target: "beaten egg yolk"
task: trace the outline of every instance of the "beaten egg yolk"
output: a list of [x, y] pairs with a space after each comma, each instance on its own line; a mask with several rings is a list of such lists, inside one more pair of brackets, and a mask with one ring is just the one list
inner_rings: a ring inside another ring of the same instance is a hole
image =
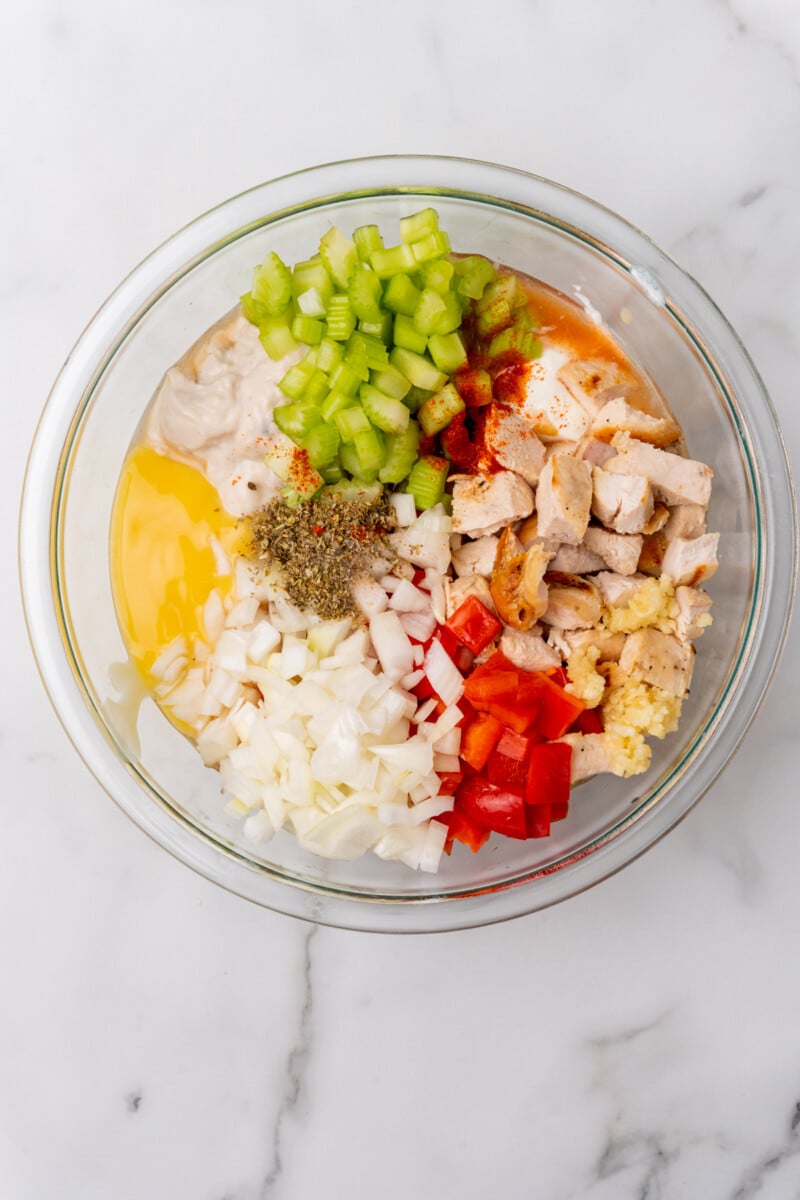
[[216, 490], [197, 469], [166, 457], [148, 447], [139, 447], [130, 455], [123, 468], [113, 508], [111, 528], [111, 562], [112, 584], [118, 618], [132, 660], [146, 674], [162, 651], [178, 636], [184, 635], [190, 648], [194, 636], [204, 637], [203, 607], [214, 587], [225, 597], [232, 584], [231, 574], [220, 574], [210, 538], [215, 536], [229, 556], [239, 549], [242, 537], [236, 519], [225, 511]]

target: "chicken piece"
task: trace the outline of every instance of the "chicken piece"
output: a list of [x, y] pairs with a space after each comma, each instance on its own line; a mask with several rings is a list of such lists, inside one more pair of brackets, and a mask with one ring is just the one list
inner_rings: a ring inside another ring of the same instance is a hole
[[670, 509], [668, 519], [663, 527], [665, 536], [668, 539], [679, 537], [690, 538], [698, 537], [706, 532], [706, 506], [698, 504], [684, 504]]
[[522, 522], [517, 531], [517, 535], [523, 547], [527, 549], [534, 544], [539, 544], [553, 556], [557, 553], [561, 544], [557, 538], [545, 538], [539, 536], [538, 527], [538, 516], [535, 512]]
[[616, 432], [625, 432], [642, 441], [657, 447], [664, 447], [673, 444], [681, 435], [680, 426], [670, 417], [655, 417], [631, 406], [624, 398], [620, 396], [605, 403], [592, 422], [591, 431], [593, 436], [603, 442], [611, 442]]
[[499, 645], [501, 652], [516, 666], [525, 671], [543, 671], [549, 668], [561, 665], [561, 655], [545, 641], [542, 635], [532, 631], [524, 632], [508, 626], [502, 634]]
[[558, 377], [553, 375], [544, 354], [541, 359], [531, 363], [526, 381], [526, 393], [523, 405], [524, 417], [539, 437], [548, 440], [579, 440], [589, 431], [591, 415]]
[[529, 631], [543, 613], [548, 603], [548, 592], [543, 580], [551, 555], [537, 543], [525, 551], [513, 530], [509, 526], [500, 537], [490, 587], [497, 614], [504, 623], [522, 631]]
[[584, 545], [600, 557], [608, 568], [623, 575], [632, 575], [636, 571], [642, 549], [643, 539], [642, 535], [613, 533], [595, 526], [589, 526], [584, 536]]
[[539, 535], [546, 538], [557, 538], [561, 541], [577, 546], [582, 540], [588, 524], [592, 497], [592, 468], [588, 463], [566, 454], [555, 454], [547, 463], [542, 472], [536, 496]]
[[455, 477], [453, 493], [453, 531], [477, 537], [495, 533], [504, 527], [527, 516], [533, 511], [534, 503], [533, 491], [525, 481], [511, 471], [501, 471], [491, 476], [473, 475]]
[[610, 607], [626, 607], [634, 593], [644, 580], [645, 576], [641, 574], [626, 576], [613, 572], [601, 572], [594, 577], [594, 582], [598, 588], [605, 604]]
[[492, 573], [499, 537], [492, 535], [485, 535], [475, 540], [465, 541], [452, 555], [452, 563], [457, 576], [479, 575], [488, 578]]
[[572, 746], [571, 765], [571, 783], [576, 784], [597, 774], [611, 771], [611, 764], [605, 748], [606, 741], [604, 733], [581, 734], [572, 732], [561, 737], [556, 741]]
[[580, 574], [591, 573], [605, 569], [607, 565], [604, 560], [584, 543], [577, 546], [564, 543], [560, 546], [550, 565], [550, 570], [574, 574]]
[[[654, 506], [653, 514], [646, 524], [641, 532], [645, 534], [651, 534], [664, 529], [669, 519], [671, 510], [661, 502], [656, 502]], [[690, 508], [694, 506], [682, 506], [674, 511], [678, 512], [685, 508]]]
[[646, 627], [628, 635], [619, 660], [619, 667], [627, 675], [637, 674], [646, 682], [678, 697], [683, 697], [688, 694], [694, 662], [694, 650], [691, 644], [683, 642], [673, 635], [663, 633], [651, 627]]
[[583, 630], [565, 631], [562, 636], [569, 654], [594, 649], [598, 650], [598, 662], [618, 661], [625, 643], [626, 634], [620, 632], [615, 633], [602, 629], [587, 629]]
[[590, 417], [594, 418], [608, 401], [618, 396], [627, 396], [635, 389], [631, 377], [614, 362], [595, 359], [593, 360], [577, 360], [569, 362], [558, 371], [557, 377]]
[[584, 629], [591, 628], [599, 621], [602, 609], [600, 594], [592, 582], [578, 575], [555, 572], [548, 572], [544, 578], [547, 588], [547, 605], [541, 616], [546, 624], [563, 630]]
[[707, 507], [710, 499], [713, 470], [705, 464], [649, 445], [624, 433], [617, 433], [611, 441], [618, 454], [606, 463], [603, 469], [612, 474], [644, 476], [649, 480], [655, 497], [670, 505], [692, 503]]
[[661, 564], [662, 573], [668, 575], [676, 585], [683, 584], [692, 586], [704, 582], [712, 577], [718, 566], [717, 552], [720, 533], [707, 533], [692, 539], [676, 537], [668, 541]]
[[473, 595], [493, 613], [497, 612], [495, 606], [488, 581], [482, 575], [464, 575], [452, 581], [445, 577], [444, 584], [445, 588], [446, 612], [448, 618], [454, 613], [459, 606], [469, 595]]
[[531, 485], [537, 484], [545, 459], [545, 448], [528, 421], [520, 414], [498, 403], [493, 403], [487, 408], [484, 429], [484, 442], [488, 450], [500, 465], [514, 472]]
[[616, 452], [609, 443], [598, 440], [590, 435], [581, 440], [577, 449], [577, 456], [594, 465], [601, 466], [609, 459], [615, 456]]
[[679, 610], [676, 620], [676, 634], [681, 641], [690, 642], [701, 636], [704, 631], [713, 621], [709, 611], [712, 605], [712, 598], [704, 590], [684, 585], [676, 587], [675, 596]]
[[641, 551], [638, 564], [638, 571], [651, 576], [659, 576], [662, 572], [662, 565], [668, 542], [662, 529], [652, 534], [643, 535]]
[[592, 482], [593, 490], [591, 511], [606, 527], [622, 534], [640, 534], [654, 514], [654, 501], [653, 492], [648, 479], [642, 475], [622, 475], [610, 473], [596, 464], [592, 469]]

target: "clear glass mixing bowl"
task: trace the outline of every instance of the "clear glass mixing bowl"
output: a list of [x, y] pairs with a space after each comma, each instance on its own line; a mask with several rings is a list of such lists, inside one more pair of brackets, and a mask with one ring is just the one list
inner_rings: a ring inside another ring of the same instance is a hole
[[[49, 695], [75, 747], [109, 795], [156, 841], [194, 869], [236, 893], [273, 909], [333, 925], [380, 931], [428, 931], [470, 926], [501, 920], [550, 905], [594, 884], [631, 861], [679, 821], [715, 779], [740, 743], [770, 683], [785, 636], [795, 583], [797, 544], [792, 484], [775, 416], [760, 379], [735, 332], [702, 289], [641, 233], [604, 207], [544, 179], [490, 164], [433, 157], [385, 157], [325, 165], [264, 184], [219, 206], [178, 233], [135, 269], [95, 316], [73, 350], [52, 390], [32, 447], [23, 497], [20, 537], [22, 589], [32, 644]], [[138, 713], [113, 606], [109, 575], [109, 521], [117, 479], [132, 436], [163, 372], [246, 290], [253, 265], [272, 247], [288, 262], [307, 257], [330, 224], [397, 226], [398, 217], [430, 203], [438, 209], [456, 251], [478, 252], [543, 280], [584, 305], [654, 379], [682, 424], [691, 453], [716, 470], [709, 528], [721, 530], [721, 565], [711, 584], [715, 622], [699, 643], [693, 685], [678, 732], [655, 744], [651, 770], [630, 780], [601, 776], [577, 789], [569, 817], [548, 840], [519, 842], [494, 837], [477, 857], [459, 845], [434, 877], [368, 856], [354, 863], [327, 862], [303, 852], [287, 833], [258, 849], [244, 842], [239, 824], [223, 812], [216, 773], [204, 769], [194, 749], [146, 698]]]

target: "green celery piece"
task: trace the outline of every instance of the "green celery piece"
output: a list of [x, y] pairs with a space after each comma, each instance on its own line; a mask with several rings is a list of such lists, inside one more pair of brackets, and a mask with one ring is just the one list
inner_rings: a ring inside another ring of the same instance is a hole
[[348, 443], [352, 442], [357, 433], [367, 431], [370, 427], [370, 421], [362, 405], [356, 404], [338, 411], [334, 415], [333, 420], [343, 442]]
[[365, 413], [371, 423], [379, 429], [390, 434], [398, 434], [407, 428], [409, 421], [409, 410], [401, 400], [387, 395], [371, 384], [363, 384], [359, 391], [359, 396]]
[[498, 277], [487, 286], [482, 297], [476, 304], [476, 312], [481, 313], [498, 300], [503, 299], [512, 311], [527, 304], [527, 297], [525, 292], [516, 276], [512, 274]]
[[295, 300], [295, 304], [299, 314], [313, 318], [325, 317], [326, 303], [319, 291], [315, 288], [311, 288], [301, 293]]
[[313, 426], [304, 439], [303, 445], [308, 455], [309, 460], [312, 466], [318, 469], [328, 466], [336, 457], [340, 442], [340, 435], [337, 427], [333, 424], [321, 422]]
[[334, 418], [336, 414], [344, 409], [353, 405], [354, 400], [354, 396], [340, 391], [331, 390], [320, 406], [320, 410], [322, 418], [325, 422], [330, 422]]
[[362, 332], [358, 332], [353, 335], [363, 337], [366, 351], [367, 365], [372, 370], [379, 369], [388, 365], [388, 351], [386, 345], [380, 340]]
[[477, 329], [480, 337], [490, 337], [511, 325], [513, 318], [512, 310], [506, 298], [498, 297], [477, 314]]
[[346, 346], [344, 363], [358, 379], [358, 386], [369, 379], [369, 367], [367, 359], [367, 349], [362, 336], [357, 341], [352, 334]]
[[404, 403], [411, 413], [416, 413], [422, 405], [433, 393], [432, 391], [413, 386], [404, 398]]
[[324, 323], [312, 317], [300, 313], [294, 318], [291, 329], [292, 335], [298, 341], [310, 345], [316, 345], [321, 342], [324, 330]]
[[351, 476], [356, 476], [360, 474], [361, 468], [360, 463], [354, 446], [352, 442], [345, 443], [340, 446], [339, 455], [340, 463], [344, 471]]
[[438, 318], [446, 315], [447, 311], [443, 295], [426, 287], [421, 294], [413, 318], [416, 329], [427, 337], [436, 331]]
[[432, 335], [428, 341], [428, 349], [436, 366], [446, 374], [451, 375], [467, 363], [467, 353], [459, 333], [454, 331], [444, 335], [438, 334]]
[[395, 346], [408, 350], [421, 355], [425, 352], [427, 345], [427, 337], [418, 331], [411, 316], [398, 313], [394, 320], [394, 325], [393, 329]]
[[344, 475], [341, 465], [337, 461], [319, 469], [326, 485], [334, 484], [343, 479]]
[[392, 276], [384, 290], [383, 301], [385, 307], [393, 312], [413, 316], [420, 298], [420, 292], [409, 275], [402, 273]]
[[444, 257], [450, 253], [451, 248], [449, 236], [443, 231], [438, 231], [430, 234], [415, 242], [411, 246], [416, 264], [421, 264], [437, 258]]
[[306, 496], [296, 491], [294, 487], [287, 485], [280, 489], [280, 498], [284, 505], [290, 508], [299, 507], [311, 496]]
[[356, 228], [353, 234], [353, 239], [360, 260], [366, 263], [370, 262], [373, 251], [383, 249], [383, 241], [377, 225], [367, 225]]
[[365, 473], [376, 472], [383, 466], [386, 460], [386, 449], [383, 437], [379, 429], [371, 427], [367, 430], [356, 434], [353, 443], [359, 463], [359, 475], [363, 477]]
[[387, 364], [384, 368], [370, 372], [370, 383], [389, 396], [402, 400], [407, 394], [411, 386], [407, 378], [391, 364]]
[[343, 349], [341, 344], [328, 338], [323, 338], [318, 348], [317, 361], [317, 366], [330, 376], [343, 360], [344, 354]]
[[491, 377], [485, 369], [471, 368], [466, 370], [459, 371], [454, 382], [460, 394], [468, 407], [480, 407], [488, 405], [493, 399], [492, 382]]
[[240, 298], [240, 303], [243, 314], [250, 323], [257, 326], [266, 318], [271, 315], [263, 304], [254, 299], [251, 292], [246, 292]]
[[425, 287], [443, 294], [450, 290], [454, 272], [453, 263], [445, 259], [435, 259], [424, 264], [421, 271], [422, 280]]
[[317, 470], [311, 467], [306, 454], [296, 453], [293, 457], [289, 474], [288, 485], [303, 499], [309, 499], [323, 486], [324, 480]]
[[312, 291], [317, 293], [322, 303], [323, 311], [334, 292], [334, 287], [332, 279], [319, 259], [304, 261], [295, 265], [292, 272], [292, 295], [297, 302], [302, 295]]
[[330, 377], [330, 386], [332, 391], [340, 392], [349, 396], [355, 396], [361, 382], [368, 378], [368, 371], [366, 376], [362, 376], [347, 359], [347, 354], [345, 351], [343, 360], [335, 369]]
[[328, 329], [328, 336], [335, 341], [346, 341], [353, 332], [355, 325], [355, 317], [352, 311], [347, 295], [337, 294], [331, 297], [326, 310]]
[[292, 400], [299, 400], [304, 394], [307, 385], [315, 369], [313, 365], [308, 365], [302, 362], [292, 365], [280, 380], [278, 385], [282, 392]]
[[470, 299], [479, 300], [482, 296], [487, 286], [495, 277], [495, 268], [485, 257], [472, 255], [456, 261], [454, 265], [457, 278], [457, 291], [462, 295]]
[[310, 378], [303, 393], [303, 401], [309, 403], [319, 406], [327, 395], [329, 390], [329, 382], [328, 378], [322, 370], [315, 369]]
[[462, 319], [462, 306], [459, 296], [453, 292], [448, 292], [441, 296], [444, 303], [444, 311], [435, 319], [433, 333], [442, 335], [451, 333], [460, 327]]
[[284, 483], [288, 482], [295, 452], [293, 447], [282, 441], [278, 444], [272, 443], [264, 459], [264, 464]]
[[343, 234], [338, 227], [334, 226], [323, 235], [320, 241], [319, 248], [320, 257], [323, 264], [336, 284], [342, 289], [347, 289], [350, 276], [358, 260], [358, 254], [354, 242]]
[[252, 296], [259, 303], [263, 305], [269, 315], [277, 315], [286, 307], [291, 299], [291, 273], [286, 265], [274, 251], [270, 251], [260, 265], [256, 267], [253, 275]]
[[393, 314], [387, 310], [382, 310], [378, 321], [372, 322], [361, 320], [358, 324], [358, 331], [376, 339], [380, 341], [387, 347], [392, 344]]
[[371, 258], [371, 265], [381, 279], [387, 279], [397, 274], [413, 271], [416, 267], [417, 263], [412, 246], [402, 244], [397, 246], [373, 251]]
[[463, 411], [465, 407], [464, 402], [453, 383], [448, 383], [421, 405], [418, 414], [418, 418], [424, 434], [429, 437], [434, 435], [448, 426], [455, 415]]
[[287, 319], [282, 316], [266, 316], [259, 324], [259, 339], [268, 356], [275, 361], [279, 361], [297, 348], [297, 343], [293, 337]]
[[414, 243], [427, 236], [439, 232], [439, 216], [435, 209], [429, 207], [413, 214], [400, 219], [400, 235], [402, 243]]
[[518, 358], [526, 361], [540, 357], [542, 352], [542, 343], [532, 331], [517, 326], [513, 326], [495, 335], [489, 343], [488, 352], [489, 356], [494, 358], [511, 357]]
[[277, 406], [273, 411], [273, 416], [275, 423], [281, 431], [297, 443], [301, 442], [322, 419], [318, 409], [303, 403], [296, 402]]
[[[377, 502], [383, 492], [383, 487], [378, 482], [352, 479], [342, 479], [342, 481], [325, 488], [325, 494], [337, 499], [348, 501], [354, 501], [366, 504]], [[353, 459], [357, 467], [357, 460], [354, 449], [351, 447]]]
[[419, 428], [416, 422], [412, 420], [405, 431], [399, 434], [387, 436], [385, 440], [386, 450], [386, 457], [384, 465], [379, 470], [379, 479], [381, 483], [394, 484], [402, 482], [408, 475], [417, 457], [420, 438]]
[[413, 385], [433, 392], [442, 387], [446, 381], [446, 376], [427, 358], [396, 345], [389, 356], [391, 364], [407, 377]]
[[433, 507], [443, 500], [445, 486], [450, 466], [449, 462], [445, 459], [434, 456], [422, 456], [413, 464], [405, 489], [414, 496], [416, 508], [423, 510]]
[[382, 289], [380, 281], [376, 273], [363, 263], [358, 262], [353, 270], [348, 285], [348, 297], [352, 311], [359, 320], [379, 322], [381, 315], [381, 301]]

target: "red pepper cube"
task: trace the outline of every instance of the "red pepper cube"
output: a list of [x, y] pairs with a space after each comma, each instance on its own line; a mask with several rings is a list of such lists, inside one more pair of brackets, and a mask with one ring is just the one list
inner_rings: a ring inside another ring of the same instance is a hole
[[525, 761], [505, 755], [496, 750], [490, 755], [486, 765], [486, 776], [490, 783], [502, 788], [506, 788], [522, 796], [525, 790], [527, 778], [527, 765]]
[[471, 669], [474, 659], [474, 653], [467, 646], [462, 643], [447, 624], [439, 628], [434, 635], [435, 639], [439, 641], [458, 669], [465, 675]]
[[570, 793], [572, 748], [568, 743], [554, 742], [545, 742], [532, 747], [528, 763], [528, 772], [524, 796], [526, 804], [535, 808], [546, 806], [551, 813], [554, 808], [565, 815]]
[[529, 737], [518, 734], [509, 729], [504, 729], [496, 748], [498, 753], [522, 761], [526, 761], [528, 757], [532, 743]]
[[456, 805], [467, 817], [483, 827], [510, 837], [521, 839], [526, 837], [526, 822], [525, 803], [522, 796], [508, 790], [497, 787], [478, 776], [465, 780], [459, 789], [456, 798]]
[[443, 772], [439, 773], [439, 795], [450, 796], [455, 794], [463, 780], [463, 772]]
[[488, 713], [477, 713], [474, 719], [466, 728], [462, 734], [462, 739], [459, 753], [462, 760], [478, 771], [482, 770], [489, 758], [503, 731], [503, 726], [495, 717]]
[[588, 734], [599, 733], [603, 731], [603, 726], [599, 711], [595, 708], [588, 708], [579, 714], [573, 724], [572, 729], [577, 732]]
[[551, 810], [549, 805], [544, 804], [540, 805], [526, 805], [526, 837], [531, 838], [538, 838], [550, 836], [551, 830]]
[[586, 707], [585, 703], [577, 697], [567, 692], [547, 675], [538, 675], [541, 701], [541, 707], [537, 722], [537, 729], [547, 739], [557, 739], [566, 733]]
[[454, 840], [466, 845], [475, 853], [483, 846], [490, 836], [490, 830], [474, 822], [463, 812], [454, 807], [452, 811], [440, 814], [437, 820], [444, 824], [448, 827], [448, 834], [445, 843], [444, 850], [449, 856]]
[[459, 606], [446, 623], [445, 627], [465, 646], [475, 655], [480, 653], [498, 636], [502, 629], [502, 624], [475, 595], [469, 595]]
[[564, 688], [569, 681], [566, 669], [562, 666], [558, 666], [549, 668], [543, 673], [555, 683]]

